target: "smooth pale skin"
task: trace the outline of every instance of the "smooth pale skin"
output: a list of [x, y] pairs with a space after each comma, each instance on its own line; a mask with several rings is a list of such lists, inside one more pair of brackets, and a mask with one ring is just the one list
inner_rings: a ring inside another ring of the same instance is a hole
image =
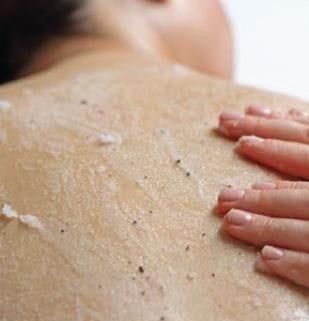
[[130, 46], [150, 55], [176, 61], [206, 73], [226, 78], [231, 78], [233, 71], [233, 45], [232, 32], [229, 21], [220, 0], [115, 0], [111, 1], [93, 0], [91, 21], [93, 21], [94, 30], [103, 30], [103, 34], [109, 34], [116, 37]]
[[[5, 86], [0, 89], [0, 97], [11, 102], [13, 108], [0, 114], [0, 204], [9, 203], [21, 214], [33, 214], [44, 225], [44, 230], [31, 229], [15, 220], [0, 218], [0, 320], [79, 320], [138, 321], [179, 320], [206, 321], [304, 320], [309, 317], [308, 291], [291, 283], [259, 273], [254, 270], [257, 249], [233, 240], [224, 233], [218, 233], [222, 222], [214, 213], [218, 191], [226, 185], [249, 187], [253, 182], [279, 179], [275, 173], [238, 157], [234, 152], [234, 144], [214, 132], [219, 112], [228, 106], [240, 111], [252, 102], [276, 107], [305, 109], [309, 106], [294, 99], [236, 86], [195, 73], [179, 65], [164, 64], [122, 52], [106, 51], [76, 57], [63, 63], [46, 73]], [[122, 143], [104, 146], [99, 140], [102, 132], [115, 132], [121, 135]]]
[[85, 26], [84, 31], [71, 37], [59, 37], [46, 41], [26, 67], [21, 71], [20, 76], [24, 76], [44, 69], [56, 62], [65, 58], [94, 49], [104, 50], [108, 48], [115, 47], [138, 52], [160, 60], [176, 61], [208, 74], [230, 79], [233, 73], [233, 45], [232, 32], [228, 18], [219, 0], [114, 0], [110, 1], [96, 0], [87, 0], [87, 5], [82, 12], [83, 21]]
[[[282, 181], [276, 182], [262, 182], [254, 184], [251, 189], [246, 190], [233, 188], [225, 189], [220, 193], [218, 204], [219, 211], [224, 215], [224, 227], [231, 235], [255, 245], [264, 246], [261, 256], [266, 267], [272, 272], [309, 288], [309, 181]], [[253, 160], [276, 169], [286, 174], [309, 180], [309, 111], [300, 111], [294, 108], [287, 112], [273, 110], [259, 106], [249, 106], [244, 115], [233, 112], [223, 112], [220, 117], [220, 131], [230, 137], [241, 138], [238, 151]]]

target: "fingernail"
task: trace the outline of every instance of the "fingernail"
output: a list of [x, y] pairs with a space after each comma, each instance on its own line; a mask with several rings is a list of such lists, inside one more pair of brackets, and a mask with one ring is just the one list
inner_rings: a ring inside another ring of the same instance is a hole
[[276, 188], [276, 184], [272, 182], [259, 182], [252, 185], [253, 190], [254, 189], [267, 190], [271, 190]]
[[234, 210], [233, 208], [226, 216], [227, 220], [230, 225], [238, 226], [242, 226], [246, 225], [251, 221], [252, 217], [250, 213], [238, 210]]
[[226, 202], [231, 202], [240, 200], [245, 194], [245, 190], [233, 188], [226, 188], [222, 190], [219, 195], [219, 201]]
[[259, 137], [255, 136], [251, 135], [253, 136], [243, 136], [239, 139], [239, 143], [243, 143], [243, 142], [247, 143], [254, 144], [256, 145], [261, 143], [265, 140]]
[[239, 120], [244, 117], [241, 115], [243, 114], [241, 114], [237, 112], [227, 111], [223, 111], [220, 115], [220, 120], [222, 121]]
[[280, 250], [280, 249], [270, 246], [265, 246], [262, 250], [261, 255], [262, 253], [262, 258], [268, 260], [278, 260], [282, 258], [283, 256], [283, 251]]
[[250, 113], [257, 115], [266, 116], [268, 116], [272, 114], [272, 110], [271, 109], [259, 106], [248, 106], [246, 109], [247, 112]]

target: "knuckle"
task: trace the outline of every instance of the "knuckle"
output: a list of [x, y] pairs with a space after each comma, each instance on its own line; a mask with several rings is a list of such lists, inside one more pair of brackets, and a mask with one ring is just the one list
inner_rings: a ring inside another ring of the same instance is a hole
[[291, 188], [294, 189], [300, 189], [304, 186], [302, 186], [302, 182], [296, 182], [298, 181], [294, 182], [291, 182]]
[[268, 205], [269, 201], [269, 195], [270, 195], [269, 191], [265, 190], [259, 190], [261, 191], [257, 191], [256, 199], [256, 203], [259, 205], [264, 207]]
[[264, 219], [261, 225], [260, 232], [260, 239], [266, 242], [266, 243], [272, 240], [274, 236], [273, 237], [274, 229], [274, 219], [272, 218], [267, 218], [265, 219]]
[[297, 189], [299, 184], [299, 182], [287, 181], [281, 181], [277, 183], [277, 189]]

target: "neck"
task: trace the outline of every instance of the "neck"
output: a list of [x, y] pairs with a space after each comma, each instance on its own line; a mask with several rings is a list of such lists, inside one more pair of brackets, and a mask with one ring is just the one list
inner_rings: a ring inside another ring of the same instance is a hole
[[73, 56], [79, 55], [89, 51], [108, 50], [118, 51], [121, 50], [129, 51], [129, 48], [115, 39], [109, 38], [105, 38], [101, 36], [97, 36], [86, 34], [80, 34], [69, 38], [67, 37], [55, 38], [49, 41], [37, 51], [27, 66], [23, 69], [19, 75], [21, 77], [44, 70], [57, 63]]

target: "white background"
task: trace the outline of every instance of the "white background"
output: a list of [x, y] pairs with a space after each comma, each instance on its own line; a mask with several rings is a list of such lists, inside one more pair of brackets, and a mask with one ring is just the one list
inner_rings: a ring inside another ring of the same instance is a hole
[[309, 0], [222, 0], [231, 19], [234, 32], [236, 55], [236, 81], [241, 83], [281, 92], [296, 96], [305, 99], [309, 101]]

